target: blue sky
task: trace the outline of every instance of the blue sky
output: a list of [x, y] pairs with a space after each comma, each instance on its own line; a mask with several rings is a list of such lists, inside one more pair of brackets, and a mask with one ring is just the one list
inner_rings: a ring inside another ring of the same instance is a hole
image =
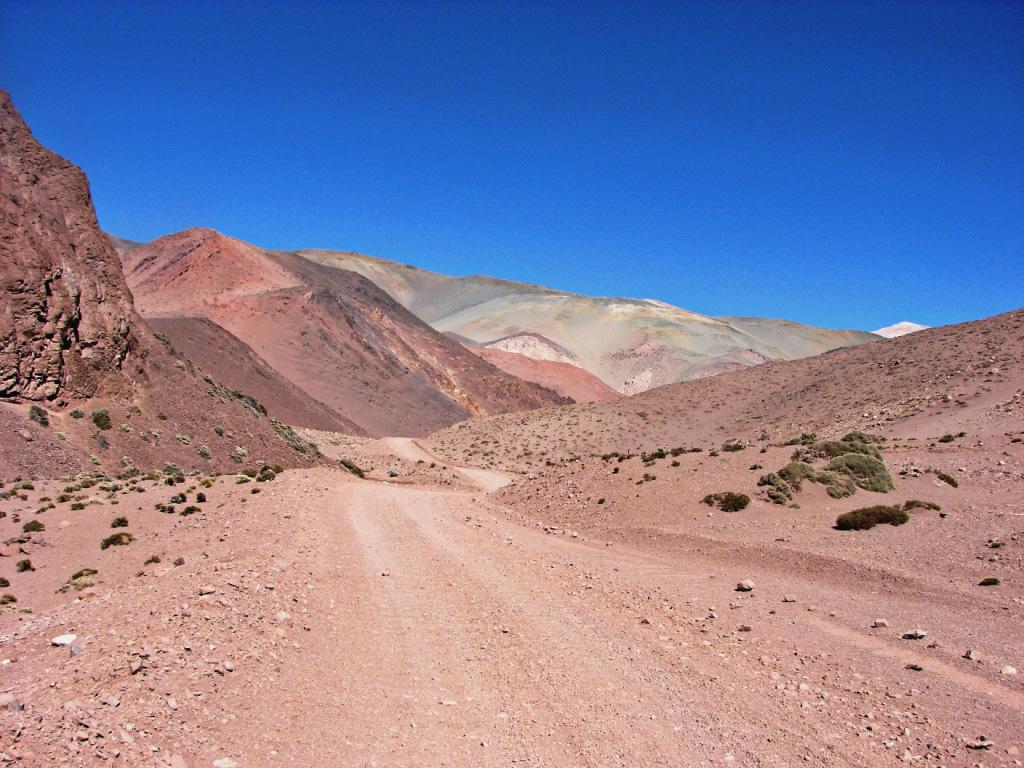
[[192, 226], [209, 226], [265, 247], [353, 249], [453, 274], [490, 274], [599, 295], [654, 297], [709, 314], [767, 315], [836, 327], [872, 328], [902, 319], [942, 325], [1024, 306], [1024, 3], [824, 2], [819, 3], [381, 2], [370, 3], [0, 2], [0, 79], [41, 141], [86, 169], [104, 228], [140, 241]]

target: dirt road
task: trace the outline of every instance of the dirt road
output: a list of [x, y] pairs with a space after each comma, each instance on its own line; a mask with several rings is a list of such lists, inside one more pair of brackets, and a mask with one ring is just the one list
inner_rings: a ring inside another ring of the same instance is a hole
[[[0, 694], [9, 698], [0, 713], [0, 752], [14, 765], [153, 765], [168, 768], [315, 766], [756, 766], [1015, 765], [1024, 706], [1020, 683], [998, 671], [1012, 657], [997, 642], [1003, 613], [951, 590], [919, 589], [911, 579], [875, 582], [829, 571], [839, 560], [777, 561], [756, 547], [718, 547], [700, 538], [666, 548], [663, 533], [637, 528], [628, 542], [598, 540], [521, 517], [483, 492], [357, 478], [322, 468], [287, 472], [257, 489], [224, 477], [206, 491], [210, 500], [187, 518], [153, 508], [169, 494], [162, 482], [122, 500], [138, 540], [131, 546], [99, 550], [94, 543], [109, 530], [110, 506], [91, 504], [65, 528], [53, 520], [46, 545], [33, 548], [34, 571], [14, 576], [25, 612], [3, 614]], [[98, 565], [103, 581], [77, 599], [61, 586], [78, 563]], [[506, 481], [506, 475], [478, 469], [470, 476], [489, 489]], [[74, 631], [82, 651], [53, 647], [50, 637]], [[410, 460], [433, 460], [411, 441], [395, 442]], [[924, 618], [927, 640], [902, 640]], [[870, 629], [872, 616], [888, 616], [889, 627]], [[751, 592], [736, 592], [739, 579], [756, 581]], [[977, 649], [981, 660], [961, 658], [965, 646]]]
[[[311, 557], [302, 649], [285, 656], [270, 687], [279, 693], [272, 708], [256, 707], [222, 732], [248, 765], [524, 766], [883, 765], [926, 754], [949, 765], [969, 764], [963, 741], [977, 716], [979, 732], [1001, 741], [1024, 709], [1019, 695], [974, 675], [933, 664], [900, 645], [900, 639], [870, 637], [803, 605], [781, 604], [781, 595], [759, 589], [744, 595], [732, 589], [745, 574], [710, 573], [706, 561], [670, 562], [645, 552], [514, 524], [482, 495], [395, 484], [345, 481], [326, 489], [307, 522], [320, 533]], [[828, 599], [809, 583], [797, 583], [801, 595]], [[904, 665], [920, 660], [929, 671], [906, 671]], [[481, 477], [490, 488], [502, 477]]]

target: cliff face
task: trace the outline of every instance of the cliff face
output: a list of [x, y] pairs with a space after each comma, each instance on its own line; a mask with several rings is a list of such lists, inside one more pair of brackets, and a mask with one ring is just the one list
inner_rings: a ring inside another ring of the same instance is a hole
[[11, 102], [8, 92], [0, 90], [0, 397], [51, 401], [59, 396], [86, 397], [94, 394], [104, 373], [120, 370], [139, 343], [136, 330], [140, 324], [116, 254], [98, 227], [86, 177], [80, 169], [39, 144]]
[[[190, 360], [159, 339], [137, 312], [115, 248], [100, 230], [84, 172], [36, 142], [6, 93], [0, 90], [0, 474], [62, 474], [80, 465], [118, 471], [134, 466], [151, 469], [168, 463], [201, 470], [236, 470], [256, 464], [307, 465], [316, 460], [315, 451], [301, 442], [249, 393], [226, 387], [215, 370], [204, 376]], [[31, 422], [29, 402], [47, 415], [46, 423]]]

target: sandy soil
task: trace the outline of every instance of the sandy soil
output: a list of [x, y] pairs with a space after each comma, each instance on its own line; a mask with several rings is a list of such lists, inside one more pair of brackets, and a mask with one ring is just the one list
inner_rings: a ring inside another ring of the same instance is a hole
[[[231, 476], [213, 481], [199, 513], [181, 518], [152, 508], [183, 488], [143, 481], [141, 493], [85, 491], [92, 503], [74, 513], [63, 504], [39, 514], [46, 531], [20, 536], [21, 524], [50, 490], [41, 486], [4, 501], [2, 574], [19, 600], [0, 615], [0, 686], [4, 760], [15, 765], [336, 766], [503, 765], [565, 766], [818, 765], [1008, 765], [1018, 758], [1024, 690], [1002, 667], [1023, 662], [1007, 626], [1020, 626], [1020, 602], [1011, 591], [972, 595], [938, 575], [925, 579], [925, 563], [900, 574], [885, 561], [844, 570], [805, 561], [800, 534], [792, 547], [766, 545], [771, 528], [725, 546], [711, 529], [701, 538], [591, 531], [524, 518], [513, 486], [488, 497], [482, 490], [355, 478], [337, 469], [289, 470], [271, 482], [237, 484]], [[127, 516], [138, 538], [127, 547], [97, 548], [114, 514]], [[432, 456], [413, 440], [393, 440], [389, 446], [408, 463]], [[474, 468], [463, 475], [491, 489], [505, 486], [508, 474]], [[58, 592], [75, 570], [97, 568], [92, 587]], [[78, 635], [70, 650], [49, 642], [66, 631]], [[27, 552], [36, 570], [18, 573], [19, 548]], [[901, 633], [921, 627], [929, 634], [921, 641], [902, 640]], [[742, 579], [754, 579], [752, 592], [734, 590]], [[959, 658], [970, 646], [979, 660]], [[882, 616], [890, 626], [870, 628]]]

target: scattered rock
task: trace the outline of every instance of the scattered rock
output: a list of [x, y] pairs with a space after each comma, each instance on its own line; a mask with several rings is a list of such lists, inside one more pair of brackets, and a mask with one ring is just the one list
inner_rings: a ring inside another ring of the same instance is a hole
[[1013, 676], [1018, 674], [1017, 670], [1015, 667], [1008, 665], [1001, 667], [1000, 674], [1008, 676]]
[[871, 628], [885, 628], [889, 627], [889, 623], [886, 619], [880, 618], [876, 618], [871, 624]]
[[795, 603], [796, 601], [796, 597], [791, 595], [785, 595], [782, 599], [783, 604], [784, 603]]
[[77, 638], [76, 634], [69, 633], [65, 634], [59, 635], [51, 639], [51, 645], [60, 647], [71, 645]]
[[919, 640], [923, 639], [928, 635], [924, 630], [917, 629], [906, 632], [902, 635], [902, 639], [909, 640]]
[[994, 745], [994, 743], [986, 737], [982, 736], [975, 740], [968, 741], [964, 744], [968, 749], [979, 750], [990, 750]]
[[755, 584], [752, 580], [746, 579], [737, 583], [735, 590], [741, 592], [749, 592], [755, 588]]

